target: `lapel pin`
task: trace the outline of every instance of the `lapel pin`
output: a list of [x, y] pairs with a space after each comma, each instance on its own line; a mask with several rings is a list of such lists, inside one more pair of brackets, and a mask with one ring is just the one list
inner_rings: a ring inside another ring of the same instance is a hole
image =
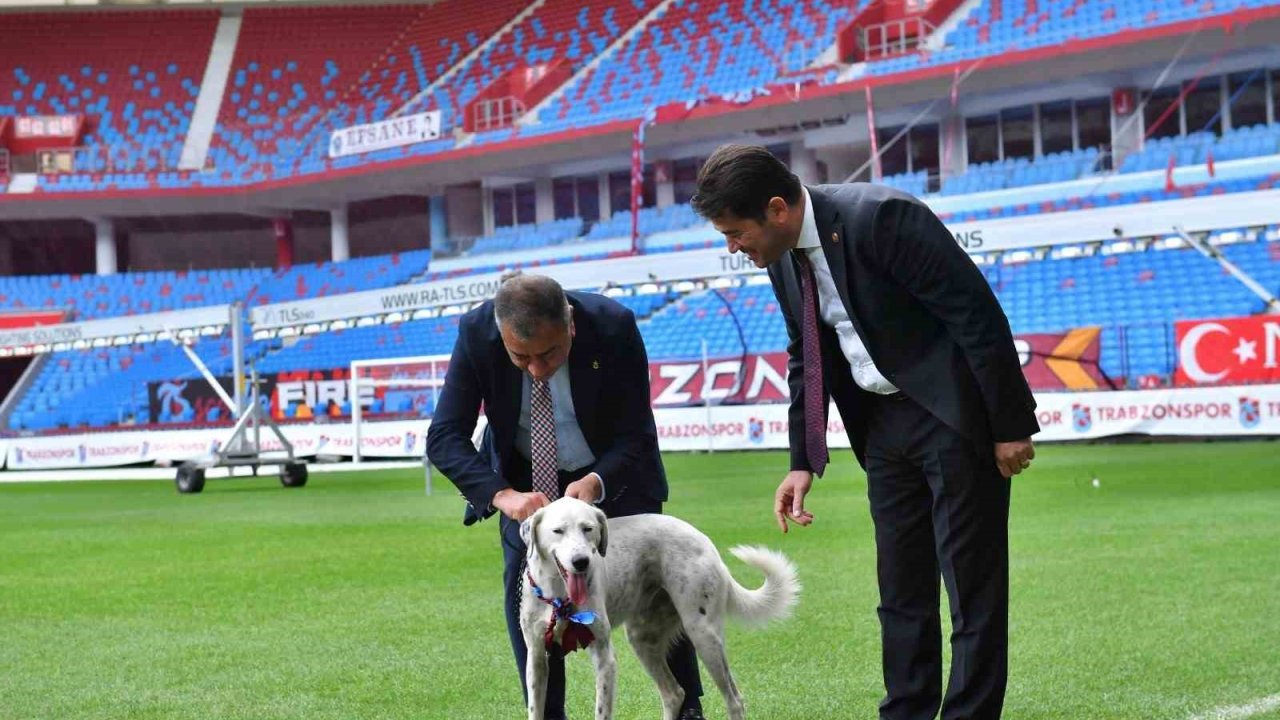
[[838, 232], [833, 232], [831, 238], [833, 243], [837, 243], [837, 245], [840, 241]]
[[592, 362], [592, 368], [597, 371], [600, 367], [600, 363], [598, 359], [594, 359]]

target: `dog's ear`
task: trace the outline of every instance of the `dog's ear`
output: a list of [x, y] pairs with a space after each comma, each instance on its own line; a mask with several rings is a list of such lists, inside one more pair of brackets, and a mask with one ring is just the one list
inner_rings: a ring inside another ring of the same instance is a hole
[[526, 519], [521, 523], [519, 531], [521, 540], [526, 545], [527, 557], [527, 562], [532, 563], [541, 552], [537, 539], [537, 528], [543, 516], [543, 509], [539, 509], [530, 517]]
[[608, 526], [607, 517], [603, 511], [595, 508], [595, 512], [599, 530], [597, 549], [600, 556], [605, 557], [608, 543]]

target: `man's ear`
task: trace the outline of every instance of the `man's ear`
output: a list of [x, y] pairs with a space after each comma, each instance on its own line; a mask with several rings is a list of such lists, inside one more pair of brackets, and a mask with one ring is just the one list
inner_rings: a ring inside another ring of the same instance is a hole
[[596, 508], [595, 511], [599, 531], [597, 545], [597, 551], [601, 557], [605, 557], [608, 543], [608, 526], [607, 517], [604, 512]]
[[766, 221], [770, 221], [784, 223], [788, 215], [792, 208], [785, 199], [779, 196], [771, 197], [766, 207]]
[[531, 563], [541, 555], [541, 549], [538, 543], [537, 529], [543, 515], [543, 510], [539, 509], [533, 515], [522, 522], [520, 526], [520, 537], [526, 546], [526, 559], [527, 563]]

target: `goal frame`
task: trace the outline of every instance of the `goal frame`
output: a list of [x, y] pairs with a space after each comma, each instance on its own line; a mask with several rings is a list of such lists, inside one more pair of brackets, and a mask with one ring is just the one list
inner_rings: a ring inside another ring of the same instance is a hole
[[438, 366], [446, 366], [451, 358], [449, 354], [396, 357], [354, 360], [350, 365], [349, 391], [352, 413], [353, 447], [352, 463], [358, 464], [362, 462], [361, 448], [362, 444], [364, 416], [360, 393], [361, 387], [433, 388], [436, 400], [444, 383], [446, 370], [440, 371], [438, 375], [433, 371], [430, 378], [368, 378], [362, 376], [362, 372], [371, 368], [400, 366], [417, 364], [428, 365], [434, 368]]

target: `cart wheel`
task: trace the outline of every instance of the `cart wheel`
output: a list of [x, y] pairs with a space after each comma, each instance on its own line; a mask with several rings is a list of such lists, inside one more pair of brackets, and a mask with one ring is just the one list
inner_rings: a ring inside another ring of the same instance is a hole
[[280, 475], [281, 484], [285, 487], [302, 487], [306, 485], [308, 478], [308, 470], [305, 463], [296, 462], [292, 462], [284, 465], [281, 470]]
[[176, 483], [177, 489], [180, 494], [193, 494], [202, 492], [205, 482], [205, 471], [197, 467], [185, 463], [179, 466], [176, 477]]

